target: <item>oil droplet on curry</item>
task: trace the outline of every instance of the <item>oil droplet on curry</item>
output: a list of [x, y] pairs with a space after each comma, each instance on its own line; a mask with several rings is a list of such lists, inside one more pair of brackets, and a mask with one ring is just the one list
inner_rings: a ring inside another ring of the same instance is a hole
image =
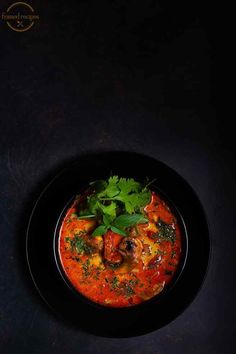
[[146, 221], [122, 229], [126, 233], [122, 233], [119, 228], [109, 226], [109, 222], [99, 227], [97, 218], [93, 214], [87, 217], [79, 216], [81, 211], [84, 207], [84, 200], [87, 196], [86, 192], [76, 198], [64, 217], [60, 230], [59, 241], [59, 251], [61, 263], [65, 273], [70, 282], [76, 290], [89, 299], [104, 306], [117, 307], [125, 307], [139, 304], [159, 294], [172, 280], [177, 270], [181, 254], [181, 236], [180, 227], [177, 219], [167, 202], [156, 192], [150, 190], [150, 201], [141, 209]]

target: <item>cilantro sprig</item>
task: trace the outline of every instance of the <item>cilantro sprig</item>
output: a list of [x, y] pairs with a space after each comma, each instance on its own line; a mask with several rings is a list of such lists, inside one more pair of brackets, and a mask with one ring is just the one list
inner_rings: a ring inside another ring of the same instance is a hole
[[95, 181], [90, 184], [91, 193], [87, 197], [87, 204], [85, 210], [81, 210], [79, 218], [87, 218], [96, 217], [99, 223], [98, 227], [92, 233], [93, 236], [102, 235], [106, 233], [109, 229], [123, 236], [127, 236], [126, 228], [139, 224], [148, 222], [148, 220], [145, 216], [143, 209], [150, 201], [151, 197], [151, 193], [149, 189], [133, 179], [120, 178], [117, 176], [111, 176], [107, 181], [101, 180]]

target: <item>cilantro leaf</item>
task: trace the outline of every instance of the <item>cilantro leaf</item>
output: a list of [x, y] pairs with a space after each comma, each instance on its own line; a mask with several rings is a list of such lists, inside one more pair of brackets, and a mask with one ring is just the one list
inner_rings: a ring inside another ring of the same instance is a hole
[[107, 181], [103, 180], [94, 181], [90, 183], [90, 192], [86, 200], [85, 208], [80, 213], [80, 218], [84, 217], [85, 218], [96, 217], [99, 226], [94, 230], [92, 236], [102, 235], [109, 229], [124, 236], [127, 236], [125, 228], [135, 225], [139, 223], [144, 223], [148, 221], [145, 217], [143, 207], [150, 203], [151, 197], [151, 192], [148, 188], [132, 178], [121, 178], [116, 175], [110, 177]]
[[147, 217], [146, 219], [142, 214], [134, 214], [132, 215], [125, 214], [118, 216], [115, 220], [113, 224], [115, 227], [122, 228], [129, 227], [138, 224], [143, 223], [147, 223], [148, 221]]
[[102, 224], [99, 226], [93, 231], [92, 236], [101, 236], [105, 234], [107, 230], [107, 227], [104, 225]]
[[98, 194], [98, 199], [103, 202], [104, 201], [118, 201], [124, 204], [125, 211], [130, 214], [134, 213], [138, 209], [144, 206], [149, 203], [151, 198], [151, 194], [149, 190], [145, 188], [142, 189], [141, 184], [133, 179], [118, 178], [118, 176], [114, 176], [109, 178], [108, 183], [106, 187], [103, 191]]
[[103, 217], [103, 221], [104, 225], [108, 227], [108, 225], [109, 227], [114, 218], [113, 217], [106, 214], [104, 214]]
[[139, 182], [137, 182], [132, 178], [130, 179], [120, 178], [118, 185], [121, 191], [125, 194], [129, 194], [131, 192], [139, 192], [141, 188], [141, 186]]
[[104, 214], [106, 214], [112, 217], [116, 217], [116, 207], [117, 207], [115, 202], [112, 201], [109, 205], [104, 205], [100, 202], [98, 202], [98, 206]]
[[95, 214], [96, 215], [99, 211], [100, 207], [99, 206], [99, 201], [96, 195], [91, 195], [87, 197], [88, 207], [89, 211], [91, 214]]
[[119, 188], [116, 186], [109, 186], [111, 187], [107, 187], [106, 191], [106, 195], [110, 198], [112, 198], [119, 194], [120, 192]]
[[116, 185], [118, 183], [119, 179], [120, 178], [116, 175], [109, 177], [108, 181], [108, 185]]
[[127, 236], [126, 232], [123, 230], [114, 226], [112, 226], [110, 227], [113, 232], [119, 234], [123, 236]]

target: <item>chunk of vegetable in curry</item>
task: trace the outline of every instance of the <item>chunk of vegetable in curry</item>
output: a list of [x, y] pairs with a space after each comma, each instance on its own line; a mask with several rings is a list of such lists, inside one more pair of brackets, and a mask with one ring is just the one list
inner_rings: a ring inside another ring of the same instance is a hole
[[59, 250], [61, 262], [66, 275], [74, 288], [90, 300], [105, 306], [116, 307], [124, 307], [136, 305], [153, 297], [161, 292], [172, 280], [177, 270], [181, 254], [181, 236], [180, 227], [176, 217], [168, 204], [160, 195], [132, 179], [119, 178], [118, 176], [113, 176], [107, 181], [96, 181], [91, 184], [89, 189], [77, 197], [67, 212], [61, 225], [59, 241]]

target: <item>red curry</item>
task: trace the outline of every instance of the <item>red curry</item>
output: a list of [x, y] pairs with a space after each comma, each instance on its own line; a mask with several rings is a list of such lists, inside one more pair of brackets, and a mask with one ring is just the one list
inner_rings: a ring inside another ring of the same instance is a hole
[[127, 238], [109, 229], [104, 235], [90, 236], [96, 225], [96, 220], [90, 219], [82, 219], [77, 217], [80, 207], [81, 197], [76, 198], [64, 217], [60, 231], [59, 244], [60, 259], [65, 273], [69, 280], [76, 290], [91, 300], [102, 305], [113, 307], [125, 307], [135, 305], [152, 298], [163, 290], [172, 280], [175, 274], [180, 260], [181, 250], [181, 236], [180, 227], [174, 214], [167, 202], [160, 197], [156, 192], [152, 191], [150, 201], [143, 210], [148, 220], [148, 223], [138, 224], [129, 228]]

